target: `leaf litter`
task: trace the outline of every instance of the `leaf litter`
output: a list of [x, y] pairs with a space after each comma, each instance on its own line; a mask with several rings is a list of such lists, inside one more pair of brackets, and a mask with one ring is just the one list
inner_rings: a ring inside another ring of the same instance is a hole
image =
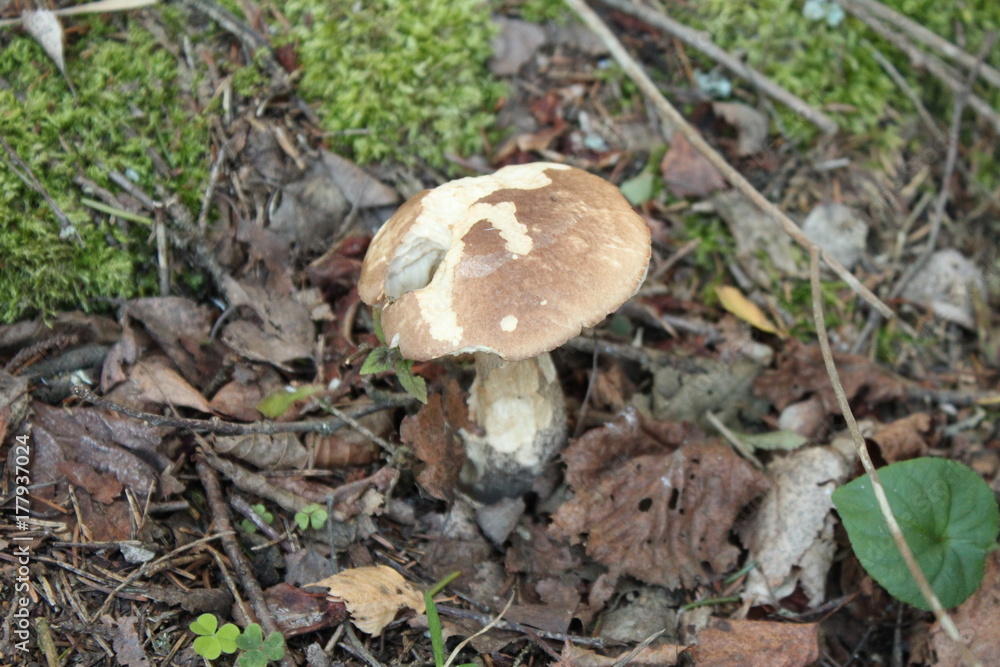
[[[431, 183], [436, 176], [362, 168], [322, 147], [324, 141], [277, 96], [277, 106], [243, 104], [230, 126], [218, 198], [219, 226], [210, 233], [223, 269], [214, 276], [218, 305], [196, 297], [147, 297], [120, 304], [118, 320], [82, 312], [0, 326], [0, 351], [9, 362], [18, 351], [67, 335], [69, 353], [91, 343], [107, 349], [100, 361], [69, 370], [98, 383], [105, 397], [148, 414], [139, 419], [73, 403], [58, 407], [31, 400], [51, 376], [29, 374], [39, 355], [0, 373], [0, 437], [31, 430], [34, 526], [45, 526], [47, 540], [95, 545], [71, 556], [87, 575], [72, 599], [42, 612], [99, 607], [120, 582], [108, 574], [168, 552], [172, 569], [125, 588], [99, 626], [126, 664], [147, 664], [154, 650], [137, 639], [134, 605], [158, 605], [228, 615], [230, 602], [210, 550], [170, 553], [211, 533], [218, 510], [193, 493], [192, 460], [205, 461], [227, 488], [268, 505], [278, 522], [273, 540], [236, 531], [237, 541], [254, 556], [251, 578], [269, 581], [263, 597], [285, 637], [333, 632], [349, 615], [361, 631], [383, 636], [366, 647], [387, 661], [404, 643], [420, 654], [422, 591], [454, 570], [463, 572], [442, 604], [445, 637], [475, 633], [517, 592], [503, 624], [472, 643], [495, 664], [511, 665], [517, 653], [582, 665], [675, 664], [691, 652], [701, 664], [806, 664], [866, 642], [869, 616], [891, 630], [882, 594], [849, 557], [838, 570], [833, 555], [845, 547], [828, 494], [856, 473], [839, 430], [838, 414], [817, 347], [771, 336], [796, 323], [787, 309], [759, 310], [757, 296], [789, 295], [799, 271], [795, 251], [767, 220], [725, 182], [684, 139], [674, 138], [662, 161], [633, 165], [626, 128], [647, 125], [641, 113], [609, 119], [605, 84], [585, 67], [606, 51], [594, 36], [550, 27], [544, 39], [534, 24], [507, 18], [494, 65], [528, 81], [508, 104], [523, 114], [493, 163], [546, 159], [570, 160], [619, 182], [646, 173], [638, 209], [657, 230], [662, 274], [636, 298], [650, 306], [652, 322], [625, 311], [597, 335], [612, 349], [595, 360], [565, 349], [557, 363], [580, 434], [529, 497], [484, 507], [466, 499], [459, 480], [464, 456], [455, 432], [467, 426], [463, 359], [416, 367], [431, 389], [427, 406], [380, 410], [356, 421], [398, 450], [390, 459], [366, 434], [344, 424], [303, 432], [268, 433], [258, 404], [287, 385], [317, 387], [315, 397], [293, 403], [272, 418], [288, 425], [319, 421], [323, 402], [363, 411], [399, 388], [390, 374], [364, 379], [357, 372], [365, 352], [377, 344], [354, 288], [378, 210], [400, 200], [388, 182]], [[866, 434], [885, 462], [905, 460], [963, 443], [971, 460], [995, 450], [995, 437], [962, 433], [950, 443], [941, 426], [976, 416], [963, 403], [907, 405], [913, 385], [869, 358], [840, 352], [834, 355], [851, 403], [871, 420]], [[776, 174], [790, 207], [824, 212], [821, 229], [843, 223], [848, 255], [813, 237], [876, 285], [884, 276], [869, 265], [865, 237], [884, 233], [830, 215], [832, 203], [845, 199], [852, 213], [864, 209], [857, 172], [822, 189], [814, 179]], [[917, 281], [903, 298], [969, 330], [982, 324], [975, 301], [990, 283], [962, 254], [945, 253], [949, 275]], [[702, 133], [736, 158], [757, 160], [769, 174], [786, 158], [767, 145], [768, 121], [749, 105], [715, 102], [715, 127]], [[691, 256], [667, 263], [687, 215], [703, 221], [712, 205], [737, 243], [735, 263], [708, 282]], [[953, 384], [986, 387], [993, 376], [989, 356], [953, 357], [954, 377], [919, 347], [897, 369], [935, 369], [916, 378], [926, 387]], [[990, 560], [983, 588], [955, 613], [985, 663], [996, 653], [987, 631], [995, 615], [996, 561]], [[698, 427], [708, 410], [762, 445], [763, 474]], [[914, 625], [914, 660], [958, 664], [939, 628]], [[316, 532], [294, 532], [291, 515], [311, 502], [331, 509], [332, 522]], [[339, 566], [336, 599], [302, 589]], [[142, 629], [178, 639], [184, 628], [146, 613]], [[855, 597], [817, 625], [810, 614], [830, 603], [831, 589]], [[755, 332], [699, 299], [711, 290]], [[193, 436], [218, 424], [248, 426], [246, 434]], [[659, 317], [668, 314], [690, 327], [668, 333]], [[678, 610], [684, 602], [735, 599], [699, 609]], [[644, 362], [613, 352], [641, 346]], [[634, 652], [632, 646], [663, 629], [659, 640]], [[635, 22], [637, 43], [648, 39], [649, 27]], [[46, 545], [45, 553], [67, 558], [67, 547]], [[130, 211], [153, 214], [129, 193]], [[661, 186], [695, 204], [661, 197]], [[838, 331], [848, 343], [858, 333], [845, 324]], [[70, 358], [57, 345], [47, 355], [58, 361]], [[450, 612], [479, 610], [475, 619], [446, 615]], [[237, 50], [219, 56], [228, 69]], [[181, 660], [198, 660], [186, 647]]]

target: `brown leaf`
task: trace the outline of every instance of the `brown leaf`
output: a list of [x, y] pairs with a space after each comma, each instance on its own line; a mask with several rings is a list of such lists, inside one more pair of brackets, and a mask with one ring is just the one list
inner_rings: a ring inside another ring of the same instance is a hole
[[415, 456], [427, 465], [418, 475], [418, 483], [433, 497], [444, 500], [451, 500], [454, 496], [454, 489], [465, 461], [464, 449], [457, 436], [458, 430], [468, 426], [467, 409], [456, 380], [448, 379], [444, 388], [445, 403], [439, 394], [432, 395], [417, 414], [405, 417], [399, 430], [401, 441], [414, 449]]
[[112, 642], [115, 653], [116, 662], [127, 667], [147, 667], [151, 664], [144, 652], [135, 626], [138, 620], [136, 616], [127, 616], [114, 619], [109, 615], [104, 615], [101, 619], [102, 624], [112, 631], [113, 638]]
[[727, 446], [713, 441], [684, 442], [692, 428], [675, 424], [647, 421], [633, 411], [606, 427], [589, 431], [562, 454], [568, 465], [567, 478], [574, 490], [574, 498], [564, 503], [553, 517], [553, 533], [576, 541], [585, 533], [587, 554], [617, 573], [628, 574], [646, 582], [672, 588], [694, 586], [730, 569], [735, 563], [740, 551], [729, 540], [730, 530], [741, 509], [768, 487], [764, 478]]
[[329, 594], [332, 598], [342, 600], [351, 614], [353, 623], [362, 631], [371, 635], [377, 635], [393, 620], [400, 609], [409, 608], [419, 613], [423, 613], [425, 609], [423, 594], [417, 590], [398, 573], [390, 567], [380, 565], [371, 567], [349, 569], [311, 585], [329, 588]]
[[28, 404], [28, 381], [24, 378], [10, 375], [0, 370], [0, 444], [4, 441], [8, 432], [17, 429], [27, 414]]
[[158, 405], [174, 407], [187, 407], [206, 413], [211, 413], [211, 408], [207, 400], [179, 374], [161, 359], [152, 358], [138, 363], [129, 370], [129, 380], [138, 391], [138, 395], [141, 400]]
[[[819, 395], [825, 415], [839, 415], [840, 413], [818, 344], [806, 345], [792, 341], [779, 357], [776, 369], [767, 371], [757, 379], [754, 388], [756, 394], [769, 400], [779, 411], [809, 395]], [[834, 360], [848, 400], [853, 401], [863, 397], [867, 403], [874, 404], [896, 400], [905, 395], [899, 379], [862, 356], [834, 353]]]
[[123, 492], [123, 486], [114, 476], [109, 474], [103, 475], [87, 465], [77, 462], [60, 461], [57, 467], [60, 473], [66, 476], [69, 481], [75, 485], [86, 489], [99, 503], [110, 504]]
[[[985, 665], [1000, 665], [1000, 633], [996, 632], [1000, 624], [1000, 606], [997, 601], [1000, 600], [1000, 551], [995, 551], [987, 558], [983, 580], [978, 590], [952, 613], [952, 618], [968, 642], [973, 654]], [[933, 663], [942, 667], [950, 667], [968, 664], [963, 660], [960, 650], [936, 622], [931, 630], [931, 639], [933, 647], [937, 654], [937, 661]]]
[[296, 361], [312, 358], [315, 330], [309, 311], [291, 295], [271, 292], [227, 277], [222, 280], [223, 291], [232, 305], [246, 306], [256, 314], [255, 320], [237, 320], [227, 325], [222, 334], [222, 340], [235, 351], [252, 360], [269, 363], [289, 372], [295, 371], [289, 364]]
[[264, 591], [265, 599], [274, 616], [280, 630], [286, 638], [312, 632], [341, 624], [347, 617], [347, 609], [343, 602], [330, 600], [326, 594], [311, 593], [282, 582]]
[[308, 452], [295, 435], [290, 433], [269, 435], [220, 436], [215, 439], [214, 446], [217, 452], [234, 456], [242, 460], [253, 463], [259, 469], [297, 469], [304, 468], [308, 460]]
[[[314, 466], [318, 468], [337, 468], [356, 465], [365, 465], [376, 459], [380, 451], [379, 445], [362, 433], [352, 428], [344, 428], [331, 435], [312, 433], [306, 435], [306, 444], [313, 448], [314, 456]], [[385, 410], [361, 417], [357, 421], [376, 435], [386, 438], [395, 432], [396, 426], [391, 411]]]
[[929, 432], [931, 425], [931, 418], [925, 413], [916, 413], [887, 424], [873, 434], [870, 438], [878, 444], [884, 459], [889, 463], [905, 460], [925, 455], [928, 445], [923, 435]]
[[660, 165], [663, 179], [671, 193], [678, 198], [694, 197], [701, 198], [726, 187], [727, 183], [717, 169], [679, 132], [675, 132], [669, 148]]
[[149, 335], [153, 338], [186, 380], [198, 386], [203, 386], [217, 371], [219, 364], [218, 356], [206, 343], [210, 338], [211, 328], [209, 310], [188, 299], [177, 297], [139, 298], [128, 303], [126, 315], [142, 323]]
[[730, 667], [735, 664], [744, 667], [802, 667], [812, 663], [819, 658], [818, 635], [818, 624], [797, 624], [778, 622], [727, 620], [717, 619], [713, 627], [705, 628], [698, 633], [698, 644], [694, 649], [695, 661], [699, 667]]
[[[44, 441], [47, 446], [56, 446], [64, 460], [83, 462], [99, 472], [109, 472], [143, 498], [156, 484], [156, 473], [149, 464], [121, 446], [117, 441], [122, 438], [122, 432], [116, 433], [107, 425], [114, 421], [101, 419], [94, 410], [86, 409], [65, 410], [34, 402], [33, 409], [36, 417], [33, 432], [36, 441]], [[59, 463], [57, 459], [52, 461], [53, 467]], [[126, 533], [120, 540], [129, 538]], [[36, 477], [40, 483], [42, 478]]]

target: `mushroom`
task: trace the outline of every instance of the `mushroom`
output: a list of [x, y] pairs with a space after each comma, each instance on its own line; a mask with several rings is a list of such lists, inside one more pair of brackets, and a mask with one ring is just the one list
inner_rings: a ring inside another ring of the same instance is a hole
[[472, 353], [477, 373], [468, 396], [469, 417], [479, 432], [461, 431], [468, 460], [460, 478], [477, 496], [488, 502], [528, 491], [534, 478], [566, 442], [566, 408], [556, 371], [548, 352], [602, 320], [636, 292], [645, 277], [651, 250], [649, 229], [614, 185], [585, 171], [560, 164], [536, 163], [506, 167], [486, 176], [459, 179], [415, 195], [399, 208], [373, 238], [365, 258], [358, 287], [362, 301], [380, 309], [385, 338], [408, 359], [425, 361], [449, 355]]

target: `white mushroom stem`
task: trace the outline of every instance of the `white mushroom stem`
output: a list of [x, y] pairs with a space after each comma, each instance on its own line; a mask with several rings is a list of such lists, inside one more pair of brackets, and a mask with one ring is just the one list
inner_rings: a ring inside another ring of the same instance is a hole
[[563, 394], [549, 353], [521, 361], [508, 362], [493, 354], [478, 351], [474, 355], [477, 375], [470, 390], [468, 402], [470, 420], [479, 427], [480, 433], [461, 432], [466, 448], [467, 462], [461, 478], [483, 500], [491, 502], [502, 497], [517, 496], [529, 490], [533, 479], [565, 444], [567, 431], [566, 414]]

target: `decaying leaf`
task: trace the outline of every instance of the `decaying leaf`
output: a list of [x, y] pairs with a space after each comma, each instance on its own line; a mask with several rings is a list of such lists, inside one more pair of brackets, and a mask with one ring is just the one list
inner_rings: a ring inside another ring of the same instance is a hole
[[708, 439], [688, 425], [648, 421], [632, 410], [614, 423], [587, 433], [562, 453], [568, 465], [567, 478], [575, 494], [554, 513], [553, 533], [578, 542], [585, 533], [587, 554], [617, 573], [631, 575], [643, 581], [671, 588], [691, 587], [723, 573], [735, 565], [740, 551], [729, 540], [730, 531], [742, 508], [768, 488], [766, 480], [727, 446]]
[[661, 163], [661, 170], [664, 181], [671, 193], [677, 198], [694, 197], [702, 198], [726, 187], [726, 183], [719, 171], [678, 131], [674, 136], [669, 148]]
[[376, 635], [381, 633], [385, 626], [392, 622], [401, 608], [408, 608], [422, 614], [426, 609], [423, 594], [415, 588], [393, 569], [382, 565], [372, 567], [365, 567], [350, 569], [311, 585], [327, 587], [331, 597], [343, 601], [351, 614], [354, 625], [367, 634]]
[[834, 202], [826, 202], [818, 205], [813, 209], [802, 224], [802, 232], [823, 250], [849, 269], [855, 265], [864, 253], [869, 227], [868, 223], [854, 210], [842, 204]]
[[[779, 410], [810, 395], [815, 395], [819, 397], [825, 415], [839, 415], [840, 411], [828, 376], [819, 346], [791, 342], [779, 357], [776, 369], [764, 372], [757, 380], [754, 387], [755, 393], [767, 399]], [[854, 401], [862, 396], [871, 405], [901, 398], [904, 393], [900, 380], [870, 360], [860, 356], [834, 353], [834, 360], [848, 400]]]
[[284, 433], [271, 435], [220, 436], [215, 439], [214, 445], [217, 452], [234, 456], [245, 461], [251, 462], [259, 469], [297, 469], [305, 467], [308, 460], [308, 452], [293, 433]]
[[695, 662], [700, 667], [730, 667], [735, 664], [744, 667], [798, 667], [811, 664], [819, 658], [818, 633], [818, 624], [798, 624], [781, 622], [734, 620], [716, 619], [712, 627], [705, 628], [698, 633], [698, 645], [694, 648]]
[[136, 627], [138, 620], [137, 616], [126, 616], [114, 619], [109, 615], [104, 615], [101, 619], [102, 625], [111, 632], [116, 661], [126, 667], [147, 667], [151, 664], [142, 647], [143, 643], [140, 639]]
[[432, 395], [417, 414], [405, 417], [399, 430], [401, 441], [414, 449], [414, 454], [427, 466], [418, 474], [418, 481], [427, 493], [438, 499], [451, 500], [462, 468], [465, 462], [465, 451], [457, 435], [459, 429], [468, 427], [467, 409], [456, 381], [450, 378], [446, 383], [443, 400], [441, 394]]
[[[826, 578], [836, 550], [831, 494], [852, 472], [852, 462], [841, 453], [843, 447], [810, 447], [773, 460], [766, 469], [773, 486], [763, 500], [752, 522], [740, 535], [758, 565], [750, 574], [742, 594], [744, 598], [759, 603], [773, 603], [790, 595], [800, 583], [812, 607], [824, 602]], [[851, 444], [847, 443], [846, 453], [854, 452]]]
[[[966, 639], [973, 654], [983, 665], [1000, 664], [1000, 633], [996, 632], [1000, 624], [1000, 606], [997, 602], [1000, 597], [1000, 551], [995, 551], [987, 558], [982, 585], [976, 593], [962, 604], [953, 612], [952, 617]], [[941, 667], [956, 667], [967, 664], [960, 650], [936, 622], [930, 631], [932, 646], [937, 658], [930, 662]]]

